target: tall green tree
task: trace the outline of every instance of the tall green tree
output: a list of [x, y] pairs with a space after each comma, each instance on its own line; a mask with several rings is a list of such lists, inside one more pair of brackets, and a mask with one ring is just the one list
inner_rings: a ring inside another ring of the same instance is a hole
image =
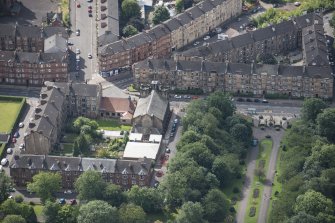
[[126, 20], [129, 20], [130, 18], [139, 17], [141, 16], [141, 13], [140, 8], [136, 0], [123, 0], [122, 5], [121, 3], [122, 15]]
[[148, 188], [146, 187], [140, 188], [136, 185], [131, 188], [131, 189], [128, 193], [128, 201], [142, 207], [146, 213], [150, 213], [161, 212], [163, 207], [163, 197], [162, 192], [158, 190], [153, 188]]
[[0, 203], [1, 203], [7, 199], [9, 195], [10, 191], [11, 188], [13, 187], [11, 179], [4, 173], [6, 172], [0, 172]]
[[174, 208], [178, 207], [182, 205], [182, 202], [185, 198], [187, 186], [187, 180], [184, 175], [178, 171], [173, 173], [169, 173], [165, 178], [161, 185], [161, 186], [164, 190], [166, 195], [166, 201], [168, 205], [172, 208]]
[[184, 0], [176, 0], [176, 5], [175, 5], [177, 13], [181, 13], [183, 10], [184, 4]]
[[223, 222], [227, 215], [229, 210], [230, 204], [229, 200], [226, 197], [220, 190], [216, 189], [211, 189], [205, 197], [203, 202], [203, 206], [205, 211], [205, 219], [206, 219], [211, 222]]
[[107, 202], [99, 200], [93, 200], [95, 201], [91, 201], [86, 204], [82, 205], [79, 210], [79, 214], [77, 219], [78, 223], [117, 223], [119, 222], [119, 218], [118, 213], [116, 208], [109, 205]]
[[26, 221], [22, 216], [18, 215], [7, 215], [2, 221], [2, 223], [26, 223]]
[[316, 121], [317, 121], [318, 131], [320, 135], [326, 137], [330, 142], [335, 143], [335, 109], [333, 108], [328, 108], [318, 115]]
[[115, 207], [119, 207], [122, 203], [126, 201], [127, 197], [125, 193], [126, 192], [123, 192], [121, 187], [119, 185], [113, 184], [108, 184], [105, 189], [105, 191], [103, 194], [103, 200], [107, 201], [109, 204]]
[[42, 213], [45, 218], [45, 221], [49, 223], [58, 223], [59, 221], [58, 217], [58, 213], [61, 207], [60, 208], [60, 204], [54, 202], [48, 201], [46, 201], [45, 206], [43, 208]]
[[80, 155], [80, 151], [79, 147], [78, 142], [76, 139], [73, 144], [73, 156], [77, 157], [78, 156]]
[[313, 191], [314, 190], [310, 190], [305, 193], [297, 197], [295, 208], [294, 207], [295, 212], [304, 212], [313, 216], [317, 216], [321, 213], [332, 215], [334, 212], [334, 206], [331, 200], [327, 198], [319, 192]]
[[328, 107], [326, 103], [321, 99], [317, 98], [309, 98], [304, 100], [303, 106], [301, 111], [302, 115], [302, 119], [306, 121], [309, 121], [314, 123], [316, 119], [318, 114], [322, 112], [323, 110], [324, 109]]
[[244, 124], [236, 124], [230, 129], [230, 133], [233, 138], [238, 141], [242, 143], [246, 146], [247, 146], [250, 144], [252, 137], [252, 129], [246, 125]]
[[120, 210], [119, 208], [120, 223], [145, 223], [146, 218], [146, 214], [143, 209], [143, 208], [134, 204], [130, 203], [131, 204], [127, 204], [121, 205]]
[[191, 202], [187, 202], [182, 205], [181, 209], [179, 209], [177, 214], [175, 218], [175, 222], [178, 223], [200, 223], [205, 222], [203, 218], [204, 214], [204, 211], [202, 205], [198, 202], [195, 203]]
[[155, 25], [156, 25], [169, 19], [170, 17], [170, 15], [168, 9], [164, 6], [158, 6], [155, 10], [153, 14], [153, 18], [152, 20]]
[[233, 154], [229, 153], [231, 154], [226, 154], [221, 156], [217, 156], [213, 162], [212, 171], [220, 182], [222, 186], [226, 184], [238, 174], [240, 173], [240, 167], [237, 155]]
[[58, 173], [45, 172], [41, 172], [33, 176], [33, 181], [27, 185], [27, 190], [31, 192], [35, 192], [41, 199], [42, 203], [45, 203], [46, 200], [55, 200], [55, 193], [61, 190], [61, 175]]
[[1, 212], [5, 215], [19, 215], [23, 217], [26, 221], [28, 223], [33, 223], [37, 222], [37, 218], [35, 214], [34, 209], [29, 205], [25, 203], [17, 203], [12, 199], [6, 199], [1, 205]]
[[75, 189], [78, 193], [78, 197], [81, 201], [85, 201], [98, 200], [103, 198], [103, 194], [105, 190], [106, 186], [106, 184], [103, 180], [100, 173], [99, 172], [91, 171], [85, 171], [84, 173], [79, 176], [75, 183]]
[[207, 106], [210, 107], [214, 107], [220, 110], [222, 114], [224, 120], [228, 117], [233, 115], [234, 111], [235, 113], [236, 108], [231, 99], [230, 95], [223, 92], [215, 92], [207, 97]]

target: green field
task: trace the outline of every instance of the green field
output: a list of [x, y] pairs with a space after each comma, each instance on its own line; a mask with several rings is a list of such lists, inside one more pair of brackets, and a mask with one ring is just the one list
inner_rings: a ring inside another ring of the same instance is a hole
[[[263, 179], [258, 176], [257, 177], [255, 173], [253, 180], [250, 191], [251, 193], [249, 198], [247, 207], [246, 212], [245, 222], [250, 223], [256, 223], [258, 219], [259, 210], [260, 206], [264, 187], [263, 183]], [[260, 143], [259, 148], [259, 152], [258, 157], [256, 161], [256, 169], [260, 164], [260, 160], [265, 160], [264, 171], [265, 176], [266, 174], [268, 169], [268, 165], [270, 157], [272, 150], [272, 140], [268, 139], [262, 139]], [[252, 207], [256, 207], [256, 213], [254, 217], [250, 217], [249, 214], [251, 206]], [[256, 198], [253, 197], [253, 193], [255, 189], [259, 189], [258, 197]]]
[[123, 130], [126, 131], [130, 131], [132, 127], [131, 125], [124, 125], [120, 124], [118, 120], [96, 120], [99, 125], [99, 129], [114, 131], [119, 131]]
[[0, 132], [6, 132], [6, 133], [11, 131], [13, 126], [15, 123], [18, 115], [21, 109], [21, 101], [17, 100], [18, 101], [12, 101], [0, 99]]

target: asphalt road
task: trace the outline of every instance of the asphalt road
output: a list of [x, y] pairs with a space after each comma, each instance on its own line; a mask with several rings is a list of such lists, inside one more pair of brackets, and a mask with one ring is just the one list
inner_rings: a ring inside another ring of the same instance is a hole
[[[79, 72], [78, 79], [82, 81], [90, 80], [98, 72], [97, 68], [96, 35], [96, 1], [89, 3], [86, 1], [78, 1], [70, 1], [72, 30], [72, 35], [68, 40], [74, 44], [69, 49], [73, 52], [70, 54], [71, 66], [71, 72], [76, 70], [76, 60], [75, 55], [76, 49], [80, 50]], [[92, 8], [92, 17], [89, 17], [88, 8], [90, 5]], [[76, 30], [80, 30], [80, 35], [76, 37]], [[91, 54], [93, 58], [91, 59], [88, 58], [88, 54]], [[78, 9], [77, 4], [80, 3], [80, 7]]]

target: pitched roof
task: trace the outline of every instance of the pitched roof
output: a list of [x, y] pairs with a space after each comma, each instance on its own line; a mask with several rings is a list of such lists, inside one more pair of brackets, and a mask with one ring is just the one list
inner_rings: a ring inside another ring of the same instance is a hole
[[59, 35], [56, 34], [52, 36], [45, 39], [44, 42], [44, 52], [47, 53], [65, 52], [67, 51], [67, 46], [66, 39], [60, 35]]
[[146, 115], [154, 116], [161, 120], [164, 120], [165, 113], [168, 106], [168, 102], [167, 100], [162, 98], [157, 92], [153, 90], [149, 96], [145, 98], [140, 98], [137, 105], [134, 115], [134, 118], [141, 116]]
[[124, 98], [106, 97], [102, 97], [100, 103], [100, 110], [105, 110], [105, 111], [122, 113], [127, 112], [134, 114], [135, 108], [135, 106], [132, 100], [128, 98]]

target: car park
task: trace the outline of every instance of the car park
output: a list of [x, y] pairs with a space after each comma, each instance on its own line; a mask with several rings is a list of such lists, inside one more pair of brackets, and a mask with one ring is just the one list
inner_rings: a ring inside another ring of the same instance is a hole
[[23, 128], [24, 127], [24, 123], [22, 122], [20, 122], [19, 125], [20, 128]]
[[8, 163], [8, 159], [7, 158], [3, 158], [1, 161], [1, 165], [4, 166]]

